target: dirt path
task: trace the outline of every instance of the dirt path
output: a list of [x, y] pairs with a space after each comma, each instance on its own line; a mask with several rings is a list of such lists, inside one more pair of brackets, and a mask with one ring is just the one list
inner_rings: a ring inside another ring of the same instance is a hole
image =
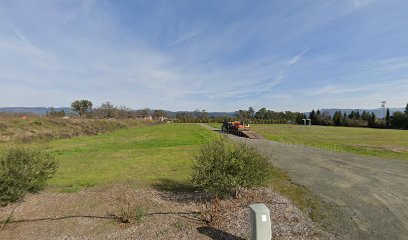
[[246, 141], [255, 147], [261, 152], [269, 156], [273, 165], [286, 171], [293, 177], [294, 181], [307, 187], [320, 196], [328, 203], [327, 216], [323, 224], [330, 230], [338, 234], [341, 239], [408, 239], [408, 161], [400, 160], [387, 160], [345, 153], [333, 152], [306, 147], [285, 144], [267, 140], [251, 140], [229, 135], [233, 139], [239, 141]]

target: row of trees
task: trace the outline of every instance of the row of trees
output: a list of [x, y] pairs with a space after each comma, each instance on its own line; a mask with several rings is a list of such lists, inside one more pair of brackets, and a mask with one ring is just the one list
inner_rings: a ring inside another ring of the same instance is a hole
[[180, 112], [176, 113], [175, 117], [177, 122], [184, 122], [188, 123], [201, 122], [214, 122], [221, 123], [225, 120], [238, 120], [246, 122], [256, 123], [263, 124], [273, 124], [296, 123], [301, 123], [303, 118], [307, 118], [303, 113], [287, 111], [283, 112], [277, 112], [262, 108], [255, 112], [255, 110], [251, 107], [249, 107], [248, 110], [239, 110], [234, 113], [234, 116], [227, 116], [227, 115], [215, 117], [210, 117], [208, 113], [204, 110], [198, 110], [198, 109], [193, 112]]
[[286, 111], [282, 112], [277, 112], [269, 110], [265, 108], [261, 108], [256, 113], [253, 108], [249, 106], [248, 110], [239, 110], [235, 112], [236, 117], [241, 120], [248, 120], [252, 122], [268, 122], [273, 121], [281, 123], [293, 123], [297, 122], [300, 123], [305, 116], [301, 113], [297, 112]]
[[396, 112], [391, 116], [389, 108], [386, 112], [386, 116], [382, 119], [377, 118], [375, 114], [364, 111], [361, 114], [358, 110], [356, 111], [352, 111], [348, 114], [340, 111], [336, 111], [333, 116], [327, 113], [323, 113], [318, 109], [317, 111], [313, 110], [310, 112], [309, 117], [313, 125], [338, 126], [361, 127], [387, 128], [402, 129], [408, 129], [408, 103], [404, 112]]
[[[339, 126], [362, 127], [395, 128], [396, 129], [408, 129], [408, 103], [404, 112], [396, 112], [391, 116], [388, 108], [386, 116], [382, 119], [377, 118], [375, 114], [365, 111], [361, 112], [352, 110], [349, 114], [336, 111], [333, 116], [326, 112], [312, 110], [309, 115], [312, 125]], [[304, 119], [308, 117], [304, 114], [299, 112], [283, 111], [285, 112], [277, 112], [263, 108], [256, 111], [251, 106], [246, 110], [240, 110], [236, 111], [233, 117], [227, 116], [210, 117], [207, 111], [198, 109], [193, 112], [177, 112], [175, 116], [175, 121], [191, 123], [200, 122], [216, 122], [220, 123], [226, 120], [237, 120], [254, 123], [263, 124], [274, 124], [295, 123], [302, 124]], [[105, 102], [99, 107], [93, 108], [93, 103], [88, 100], [77, 100], [71, 104], [72, 109], [82, 117], [109, 118], [141, 118], [152, 117], [157, 119], [169, 117], [166, 111], [160, 110], [151, 110], [147, 108], [135, 111], [123, 106], [115, 106], [109, 102]], [[59, 112], [52, 110], [46, 115], [53, 116], [64, 116], [65, 112], [61, 111]]]
[[[408, 129], [408, 103], [407, 105], [404, 112], [399, 112], [399, 111], [394, 113], [390, 120], [391, 126], [392, 128], [403, 129]], [[388, 114], [389, 116], [389, 113]]]
[[64, 117], [66, 114], [64, 110], [63, 109], [59, 111], [56, 111], [52, 106], [50, 110], [51, 111], [47, 111], [46, 116], [49, 117]]
[[[111, 102], [107, 101], [108, 102], [102, 103], [100, 107], [93, 108], [93, 103], [88, 100], [76, 100], [71, 105], [72, 110], [77, 113], [81, 117], [106, 118], [108, 119], [113, 118], [145, 118], [150, 117], [156, 118], [167, 117], [167, 113], [163, 110], [151, 110], [147, 108], [139, 110], [132, 110], [125, 106], [114, 106]], [[60, 116], [55, 114], [50, 113], [49, 116]]]

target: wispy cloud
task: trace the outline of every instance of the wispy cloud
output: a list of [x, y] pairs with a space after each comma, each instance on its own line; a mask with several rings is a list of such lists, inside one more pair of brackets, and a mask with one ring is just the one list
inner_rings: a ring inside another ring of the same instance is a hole
[[295, 64], [301, 60], [302, 56], [308, 52], [309, 50], [309, 48], [306, 49], [302, 51], [298, 54], [291, 58], [285, 63], [289, 66], [290, 66], [294, 64]]
[[5, 93], [0, 95], [1, 105], [67, 105], [77, 98], [89, 98], [97, 104], [108, 100], [118, 105], [127, 105], [134, 108], [147, 107], [175, 110], [202, 108], [221, 111], [246, 108], [250, 105], [285, 110], [301, 110], [328, 104], [336, 104], [335, 100], [357, 95], [361, 103], [378, 102], [377, 98], [404, 103], [408, 87], [405, 81], [408, 77], [408, 51], [405, 46], [408, 33], [404, 24], [408, 19], [403, 3], [393, 3], [363, 0], [325, 1], [314, 0], [309, 2], [262, 1], [254, 4], [250, 1], [240, 1], [232, 5], [227, 2], [211, 1], [186, 3], [180, 2], [157, 1], [153, 4], [134, 1], [33, 1], [0, 2], [0, 84]]
[[180, 37], [175, 41], [170, 45], [173, 46], [183, 43], [196, 37], [204, 30], [199, 29], [201, 30], [198, 30], [185, 34]]

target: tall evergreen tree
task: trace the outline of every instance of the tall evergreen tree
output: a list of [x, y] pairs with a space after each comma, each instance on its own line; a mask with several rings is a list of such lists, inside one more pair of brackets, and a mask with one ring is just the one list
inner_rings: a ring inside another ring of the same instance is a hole
[[311, 120], [312, 124], [316, 124], [316, 113], [314, 109], [310, 112], [309, 117]]
[[336, 111], [333, 117], [333, 121], [336, 127], [337, 126], [341, 126], [342, 124], [342, 119], [343, 121], [342, 117], [343, 117], [341, 113], [341, 111]]
[[408, 115], [408, 102], [405, 109], [405, 114]]
[[387, 128], [391, 126], [390, 125], [391, 121], [389, 120], [391, 120], [390, 117], [390, 112], [389, 108], [387, 108], [385, 120], [386, 122], [386, 126]]
[[347, 113], [344, 113], [343, 116], [342, 122], [342, 126], [348, 126], [347, 117]]
[[365, 111], [363, 111], [362, 116], [362, 120], [368, 121], [370, 117], [370, 113]]
[[361, 117], [360, 112], [359, 114], [359, 110], [357, 110], [355, 116], [356, 119], [360, 119]]
[[319, 108], [316, 112], [316, 117], [315, 124], [320, 125], [321, 125], [321, 119], [322, 121], [321, 112]]
[[375, 127], [376, 117], [374, 113], [371, 113], [370, 118], [368, 122], [368, 126], [371, 127]]

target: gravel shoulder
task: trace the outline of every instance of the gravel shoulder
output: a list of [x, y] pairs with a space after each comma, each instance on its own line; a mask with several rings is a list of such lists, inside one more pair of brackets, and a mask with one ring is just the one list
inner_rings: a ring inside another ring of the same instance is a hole
[[[0, 239], [27, 239], [31, 240], [40, 239], [226, 239], [237, 240], [250, 238], [249, 213], [248, 205], [254, 203], [263, 202], [271, 209], [272, 229], [274, 239], [334, 239], [333, 235], [323, 231], [287, 199], [269, 189], [261, 188], [245, 193], [243, 198], [236, 200], [224, 200], [220, 202], [221, 209], [215, 221], [209, 225], [205, 223], [199, 213], [206, 209], [205, 204], [201, 200], [206, 196], [198, 192], [167, 192], [149, 188], [143, 189], [136, 189], [122, 184], [119, 185], [89, 188], [76, 193], [59, 193], [48, 190], [38, 194], [31, 194], [26, 197], [24, 202], [17, 206], [10, 222], [0, 232]], [[120, 213], [121, 209], [127, 209], [128, 206], [142, 208], [147, 210], [139, 222], [121, 223], [111, 217]], [[0, 221], [4, 221], [17, 203], [0, 208]]]
[[408, 239], [408, 161], [376, 158], [344, 153], [332, 152], [308, 147], [285, 144], [263, 139], [251, 140], [234, 136], [228, 135], [232, 139], [239, 141], [245, 141], [252, 145], [264, 154], [268, 155], [273, 165], [287, 172], [292, 176], [294, 181], [307, 187], [320, 196], [327, 206], [325, 210], [326, 214], [323, 224], [329, 231], [334, 233], [342, 239]]

